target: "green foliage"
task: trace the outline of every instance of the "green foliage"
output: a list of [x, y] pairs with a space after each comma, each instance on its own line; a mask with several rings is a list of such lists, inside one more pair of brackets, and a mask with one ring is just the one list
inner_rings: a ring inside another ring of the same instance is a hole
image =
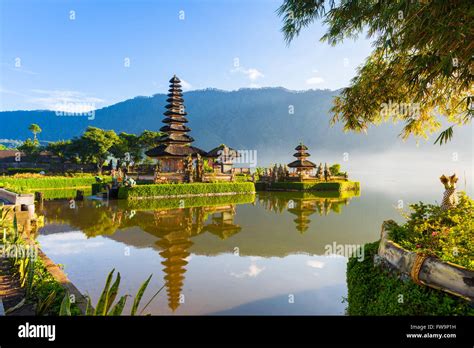
[[251, 176], [247, 174], [236, 174], [235, 177], [235, 181], [238, 182], [244, 182], [251, 181]]
[[160, 137], [165, 133], [159, 132], [157, 132], [146, 130], [145, 129], [139, 137], [139, 141], [141, 145], [142, 145], [144, 149], [148, 149], [156, 146]]
[[212, 173], [214, 171], [212, 167], [212, 166], [209, 165], [209, 161], [208, 159], [204, 159], [203, 162], [203, 168], [205, 173]]
[[[72, 199], [76, 197], [77, 191], [79, 189], [80, 189], [84, 192], [84, 196], [88, 196], [92, 194], [90, 188], [88, 187], [77, 187], [77, 188], [69, 189], [44, 189], [41, 191], [43, 194], [43, 198], [46, 200], [68, 199]], [[29, 192], [34, 194], [35, 189]]]
[[34, 137], [35, 142], [37, 138], [37, 134], [38, 134], [42, 132], [42, 130], [39, 125], [35, 124], [31, 124], [28, 129], [32, 132], [34, 136]]
[[131, 162], [137, 163], [141, 161], [143, 156], [143, 149], [139, 137], [135, 135], [122, 132], [118, 137], [118, 141], [110, 148], [110, 152], [116, 159], [120, 159], [128, 165]]
[[72, 141], [70, 140], [66, 141], [62, 140], [61, 141], [53, 142], [48, 143], [48, 144], [45, 149], [55, 155], [59, 157], [62, 161], [70, 160], [74, 162], [77, 162], [75, 153]]
[[4, 177], [0, 178], [0, 183], [6, 188], [18, 193], [25, 193], [41, 189], [50, 189], [83, 188], [90, 188], [92, 184], [96, 182], [95, 177], [91, 176], [77, 177], [53, 176], [43, 176], [45, 177], [33, 178], [26, 178]]
[[[396, 276], [373, 265], [373, 259], [377, 251], [379, 242], [364, 245], [364, 261], [359, 261], [357, 257], [350, 257], [347, 267], [348, 303], [347, 312], [350, 315], [360, 315], [365, 316], [374, 315], [378, 316], [385, 315], [435, 315], [439, 316], [448, 315], [474, 315], [474, 310], [468, 302], [440, 291], [416, 284], [409, 280], [403, 281]], [[399, 295], [403, 295], [403, 303], [399, 302]]]
[[147, 287], [151, 279], [152, 275], [150, 275], [148, 279], [142, 284], [137, 293], [134, 299], [133, 305], [131, 310], [131, 314], [132, 316], [136, 315], [140, 302]]
[[474, 271], [474, 201], [465, 194], [461, 192], [458, 205], [448, 210], [442, 210], [439, 206], [430, 204], [421, 203], [410, 205], [412, 212], [408, 217], [407, 221], [403, 226], [394, 225], [390, 233], [390, 238], [408, 250], [414, 251], [437, 257], [442, 260], [452, 262], [470, 269]]
[[336, 181], [334, 182], [277, 182], [271, 184], [271, 189], [295, 191], [333, 191], [337, 192], [352, 191], [360, 191], [360, 182], [344, 181]]
[[121, 187], [119, 190], [119, 199], [135, 199], [162, 196], [187, 195], [211, 194], [218, 193], [250, 193], [255, 192], [255, 188], [254, 184], [249, 182], [241, 183], [220, 183], [195, 183], [173, 184], [142, 185], [138, 185], [134, 187]]
[[119, 138], [113, 130], [105, 130], [94, 127], [88, 127], [79, 139], [73, 139], [73, 143], [79, 157], [83, 163], [93, 163], [97, 165], [100, 174], [105, 161], [110, 154], [109, 150], [116, 144], [119, 142]]
[[333, 164], [333, 165], [329, 167], [329, 169], [332, 175], [336, 176], [342, 174], [340, 170], [341, 170], [341, 168], [340, 164]]
[[[472, 6], [469, 1], [359, 1], [353, 0], [338, 2], [331, 0], [308, 1], [286, 0], [278, 11], [284, 22], [283, 31], [288, 42], [297, 36], [302, 29], [318, 19], [327, 24], [328, 29], [321, 39], [334, 46], [347, 38], [352, 39], [363, 33], [374, 39], [374, 50], [351, 83], [334, 101], [332, 122], [343, 121], [345, 130], [366, 131], [369, 125], [389, 120], [406, 122], [401, 135], [405, 138], [411, 135], [426, 137], [440, 128], [441, 124], [437, 119], [437, 115], [442, 115], [452, 124], [437, 140], [441, 143], [452, 138], [452, 125], [465, 125], [474, 118], [474, 112], [471, 108], [473, 75], [471, 70], [473, 62], [472, 35], [473, 31]], [[381, 106], [390, 102], [397, 105], [389, 114], [382, 113]], [[407, 112], [400, 109], [401, 104], [416, 106]]]
[[36, 139], [32, 140], [28, 138], [23, 144], [17, 147], [17, 149], [25, 154], [27, 158], [31, 159], [32, 160], [36, 160], [40, 154], [41, 148], [38, 141]]
[[105, 190], [107, 183], [96, 183], [96, 182], [91, 185], [91, 194], [94, 195], [95, 195]]
[[[120, 297], [118, 301], [114, 304], [118, 294], [121, 280], [120, 273], [118, 273], [112, 284], [114, 269], [108, 274], [105, 285], [94, 311], [91, 302], [90, 297], [88, 297], [88, 303], [85, 315], [96, 316], [117, 316], [122, 315], [126, 302], [129, 295], [124, 295]], [[147, 288], [152, 276], [151, 274], [143, 284], [140, 287], [136, 295], [135, 296], [130, 315], [134, 316], [136, 314], [142, 298]], [[60, 315], [69, 316], [71, 315], [70, 309], [71, 305], [69, 294], [66, 294], [62, 301]], [[163, 287], [152, 297], [154, 298], [163, 288]], [[142, 310], [142, 312], [146, 307], [146, 305]]]
[[28, 173], [39, 173], [45, 170], [42, 168], [7, 168], [7, 175], [21, 174]]

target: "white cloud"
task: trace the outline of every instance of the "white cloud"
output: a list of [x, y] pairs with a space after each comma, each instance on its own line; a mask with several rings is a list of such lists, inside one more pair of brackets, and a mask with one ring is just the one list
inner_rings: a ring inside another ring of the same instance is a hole
[[44, 250], [47, 250], [47, 254], [52, 256], [59, 255], [67, 255], [84, 253], [89, 249], [100, 248], [105, 244], [101, 241], [93, 241], [87, 240], [87, 237], [81, 232], [68, 232], [66, 233], [61, 233], [41, 236], [41, 244]]
[[264, 267], [260, 268], [255, 264], [251, 264], [249, 267], [248, 271], [246, 271], [239, 273], [231, 273], [231, 275], [237, 278], [250, 277], [256, 277], [266, 268]]
[[306, 84], [311, 85], [313, 85], [320, 84], [324, 82], [324, 79], [320, 77], [312, 77], [306, 80]]
[[262, 73], [258, 70], [254, 68], [246, 68], [242, 66], [236, 68], [231, 70], [232, 73], [241, 73], [247, 76], [251, 81], [255, 81], [260, 78], [264, 77], [264, 74]]
[[55, 111], [59, 111], [75, 113], [85, 113], [97, 109], [99, 104], [104, 102], [104, 100], [99, 98], [88, 96], [81, 92], [66, 90], [51, 90], [33, 89], [30, 91], [37, 95], [30, 98], [29, 102], [33, 103], [44, 109]]
[[306, 264], [311, 267], [320, 269], [324, 268], [325, 264], [325, 263], [320, 261], [314, 260], [308, 260]]
[[188, 82], [182, 79], [181, 80], [181, 85], [183, 89], [184, 90], [188, 90], [192, 88], [192, 85]]

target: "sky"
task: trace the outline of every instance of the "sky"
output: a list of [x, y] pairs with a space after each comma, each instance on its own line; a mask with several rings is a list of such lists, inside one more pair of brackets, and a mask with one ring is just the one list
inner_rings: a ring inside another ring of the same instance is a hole
[[0, 0], [0, 111], [45, 109], [58, 110], [71, 103], [82, 110], [99, 108], [141, 95], [148, 96], [167, 91], [169, 79], [175, 74], [182, 79], [185, 91], [209, 88], [235, 90], [240, 88], [283, 87], [293, 90], [320, 89], [336, 89], [347, 86], [356, 73], [356, 69], [371, 52], [371, 42], [364, 37], [347, 41], [334, 47], [319, 41], [326, 29], [320, 22], [314, 23], [288, 46], [281, 32], [282, 21], [275, 12], [283, 0], [100, 0]]

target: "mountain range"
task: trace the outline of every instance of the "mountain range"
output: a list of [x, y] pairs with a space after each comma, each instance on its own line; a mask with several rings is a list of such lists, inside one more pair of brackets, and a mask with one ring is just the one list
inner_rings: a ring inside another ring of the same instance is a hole
[[[330, 110], [333, 98], [340, 91], [321, 90], [293, 91], [277, 87], [275, 88], [243, 89], [232, 91], [212, 89], [191, 91], [184, 93], [184, 100], [189, 121], [188, 125], [192, 130], [190, 134], [195, 140], [194, 145], [209, 150], [223, 143], [237, 149], [257, 150], [260, 157], [270, 158], [276, 154], [291, 156], [294, 148], [300, 142], [304, 142], [310, 148], [310, 152], [324, 151], [331, 152], [362, 151], [372, 153], [395, 148], [412, 147], [416, 145], [413, 139], [404, 143], [398, 136], [403, 125], [383, 124], [377, 127], [370, 127], [367, 134], [344, 133], [341, 124], [330, 127]], [[0, 111], [0, 141], [7, 139], [23, 140], [32, 136], [27, 127], [32, 123], [38, 123], [42, 129], [39, 139], [45, 141], [54, 141], [78, 136], [89, 126], [115, 130], [116, 132], [139, 133], [146, 129], [158, 131], [161, 126], [167, 98], [165, 94], [156, 94], [150, 97], [139, 96], [95, 111], [94, 119], [90, 120], [85, 116], [57, 116], [55, 112], [46, 110], [28, 111]], [[472, 130], [469, 126], [456, 129], [454, 144], [448, 145], [455, 147], [464, 144], [472, 144]], [[429, 150], [435, 148], [433, 138], [421, 144]]]

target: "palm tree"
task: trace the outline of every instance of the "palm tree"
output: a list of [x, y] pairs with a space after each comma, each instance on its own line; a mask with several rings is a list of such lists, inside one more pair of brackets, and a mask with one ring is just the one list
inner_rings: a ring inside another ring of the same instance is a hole
[[28, 129], [33, 133], [34, 137], [34, 141], [37, 142], [37, 134], [41, 133], [42, 131], [42, 130], [39, 125], [35, 124], [31, 124]]

